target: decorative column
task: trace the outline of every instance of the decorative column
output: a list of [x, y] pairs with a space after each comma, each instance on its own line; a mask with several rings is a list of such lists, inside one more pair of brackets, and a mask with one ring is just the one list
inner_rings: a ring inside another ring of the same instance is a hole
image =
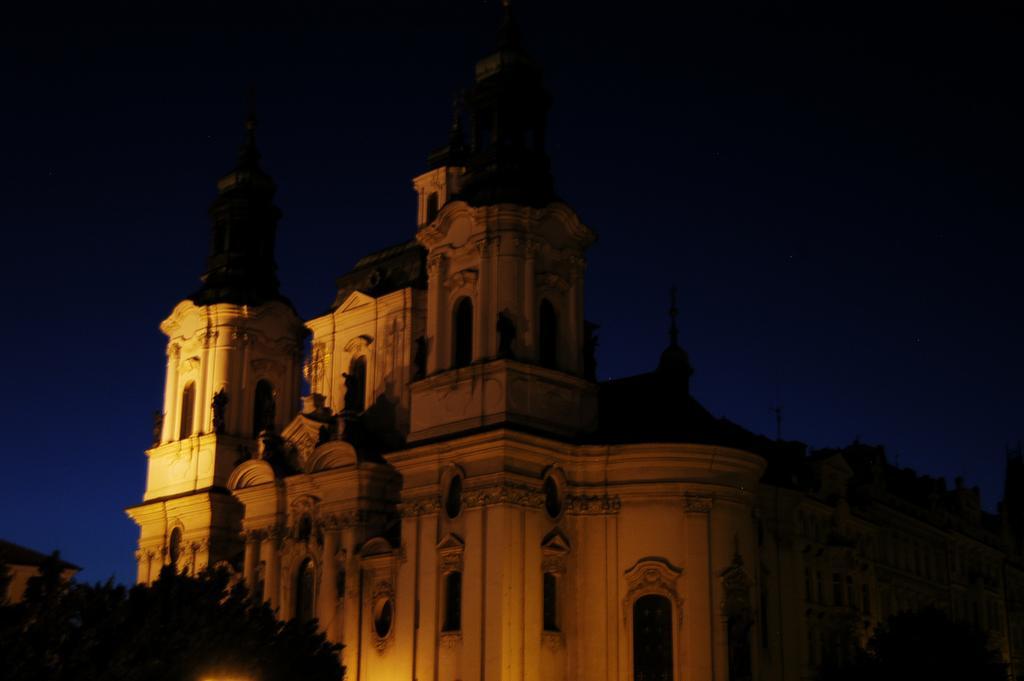
[[536, 294], [536, 256], [541, 246], [540, 242], [528, 238], [523, 240], [524, 262], [524, 292], [522, 313], [524, 321], [523, 328], [519, 332], [518, 342], [524, 347], [527, 358], [538, 359], [537, 336], [537, 320], [538, 302]]
[[271, 608], [276, 611], [280, 604], [280, 544], [281, 528], [275, 528], [268, 532], [261, 545], [262, 558], [265, 564], [264, 600], [269, 601]]
[[567, 297], [569, 308], [568, 313], [569, 321], [567, 338], [568, 356], [565, 364], [571, 373], [582, 374], [581, 362], [583, 354], [582, 340], [583, 336], [583, 274], [585, 267], [585, 260], [580, 256], [572, 256], [570, 260], [570, 283]]
[[260, 556], [259, 557], [261, 533], [255, 530], [251, 530], [244, 533], [245, 546], [245, 550], [243, 566], [243, 577], [247, 587], [251, 591], [254, 589], [256, 581], [256, 573]]
[[448, 360], [441, 354], [448, 352], [447, 344], [445, 336], [448, 323], [446, 314], [444, 276], [445, 255], [439, 254], [431, 254], [428, 259], [428, 288], [427, 333], [428, 351], [427, 374], [431, 375], [448, 367]]
[[473, 358], [473, 362], [493, 355], [496, 349], [491, 341], [497, 321], [497, 314], [493, 307], [495, 302], [492, 295], [493, 263], [490, 258], [492, 238], [485, 236], [473, 244], [478, 253], [479, 271], [474, 309]]
[[199, 380], [194, 407], [194, 433], [201, 434], [209, 432], [211, 423], [208, 413], [212, 394], [209, 388], [211, 368], [210, 356], [211, 354], [210, 345], [216, 337], [216, 331], [211, 329], [208, 322], [207, 328], [199, 333], [202, 343], [202, 350], [199, 368]]
[[169, 442], [175, 439], [176, 427], [178, 425], [177, 412], [180, 348], [176, 343], [170, 343], [167, 349], [167, 364], [164, 403], [164, 413], [161, 438], [161, 444]]
[[699, 681], [713, 681], [715, 669], [714, 657], [715, 651], [713, 632], [718, 623], [713, 607], [712, 596], [713, 590], [711, 564], [710, 516], [713, 498], [701, 496], [686, 495], [683, 500], [683, 508], [685, 519], [687, 570], [687, 612], [683, 620], [682, 649], [692, 651], [687, 657], [688, 668], [683, 670], [683, 678]]
[[339, 528], [336, 520], [332, 519], [324, 528], [321, 579], [320, 583], [318, 613], [322, 629], [330, 640], [336, 640], [336, 619], [338, 595], [337, 590], [337, 562], [336, 557], [339, 541]]
[[[211, 370], [212, 382], [208, 401], [212, 402], [212, 397], [223, 388], [228, 397], [228, 407], [237, 397], [232, 389], [231, 372], [231, 363], [233, 347], [232, 340], [233, 334], [223, 334], [223, 341], [220, 332], [216, 332], [212, 342], [214, 346]], [[224, 429], [226, 433], [232, 431], [234, 424], [228, 420], [227, 408], [225, 409], [224, 420], [225, 420]], [[215, 432], [213, 425], [213, 413], [211, 408], [210, 419], [207, 425], [210, 433]]]
[[356, 660], [364, 651], [359, 644], [361, 640], [359, 623], [362, 605], [361, 580], [360, 576], [361, 570], [359, 559], [355, 552], [356, 540], [355, 527], [346, 524], [341, 531], [341, 542], [343, 554], [346, 558], [346, 581], [345, 593], [341, 595], [343, 600], [343, 620], [340, 641], [345, 646], [342, 651], [342, 662], [349, 670], [358, 670]]

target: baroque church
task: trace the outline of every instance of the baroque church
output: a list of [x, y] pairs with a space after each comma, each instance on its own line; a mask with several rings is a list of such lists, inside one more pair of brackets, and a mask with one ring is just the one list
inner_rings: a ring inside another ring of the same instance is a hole
[[315, 619], [330, 640], [342, 643], [347, 678], [356, 681], [528, 680], [763, 681], [813, 679], [822, 664], [840, 660], [886, 616], [932, 603], [987, 630], [1019, 678], [1024, 678], [1024, 507], [1011, 491], [1024, 488], [1024, 458], [1009, 456], [1007, 498], [997, 515], [983, 512], [977, 490], [892, 466], [878, 446], [812, 451], [800, 443], [771, 440], [712, 415], [690, 395], [691, 364], [672, 323], [667, 347], [645, 375], [595, 382], [594, 327], [583, 318], [584, 262], [595, 233], [557, 196], [545, 149], [545, 121], [551, 98], [507, 11], [494, 52], [478, 62], [444, 147], [429, 156], [427, 170], [412, 181], [419, 205], [407, 242], [366, 256], [340, 278], [329, 313], [304, 321], [279, 290], [273, 249], [278, 220], [274, 182], [261, 168], [252, 119], [235, 168], [220, 180], [213, 205], [211, 249], [200, 289], [177, 305], [160, 327], [168, 338], [164, 405], [150, 450], [144, 501], [126, 511], [140, 528], [137, 582], [150, 583], [167, 564], [187, 573], [224, 564], [284, 618]]

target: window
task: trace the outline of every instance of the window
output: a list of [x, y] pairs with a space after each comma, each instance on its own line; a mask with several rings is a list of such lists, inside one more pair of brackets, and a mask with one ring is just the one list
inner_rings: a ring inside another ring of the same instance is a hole
[[813, 581], [812, 574], [810, 568], [805, 568], [805, 599], [808, 603], [813, 601]]
[[256, 384], [253, 411], [253, 437], [257, 439], [262, 431], [266, 430], [271, 432], [274, 428], [276, 409], [273, 385], [268, 380], [261, 380]]
[[636, 600], [633, 607], [633, 677], [635, 681], [673, 681], [672, 621], [672, 607], [668, 598], [658, 595], [645, 595]]
[[848, 575], [846, 576], [847, 592], [847, 604], [851, 607], [855, 607], [856, 603], [856, 595], [854, 582], [853, 577]]
[[562, 504], [557, 484], [551, 476], [545, 479], [543, 486], [543, 490], [545, 498], [545, 510], [552, 519], [556, 518], [561, 514], [562, 508]]
[[556, 632], [560, 630], [558, 626], [557, 589], [557, 575], [546, 571], [543, 576], [543, 603], [542, 607], [543, 617], [543, 630], [550, 631]]
[[557, 368], [557, 318], [553, 305], [545, 298], [541, 302], [539, 310], [539, 331], [538, 335], [539, 355], [539, 362], [543, 367]]
[[862, 609], [865, 615], [871, 615], [870, 586], [866, 581], [862, 586]]
[[455, 307], [453, 337], [453, 353], [452, 358], [453, 368], [468, 366], [472, 362], [473, 354], [473, 304], [469, 298], [462, 298]]
[[439, 198], [437, 192], [433, 192], [428, 195], [426, 203], [426, 223], [432, 222], [436, 217], [439, 211]]
[[304, 514], [298, 522], [296, 535], [298, 540], [302, 542], [308, 542], [312, 534], [312, 520], [308, 514]]
[[461, 499], [462, 487], [462, 479], [460, 475], [455, 475], [450, 479], [445, 501], [445, 510], [448, 517], [452, 519], [456, 518], [461, 511], [462, 497]]
[[392, 600], [389, 598], [383, 598], [378, 600], [374, 607], [373, 618], [373, 622], [374, 632], [379, 639], [385, 639], [391, 633], [394, 607]]
[[192, 435], [193, 430], [195, 403], [195, 386], [194, 382], [189, 382], [185, 387], [182, 393], [180, 425], [179, 439], [184, 439]]
[[176, 566], [180, 558], [182, 539], [182, 529], [179, 527], [174, 527], [171, 532], [168, 542], [168, 551], [169, 565]]
[[314, 606], [315, 566], [311, 559], [307, 558], [302, 562], [297, 573], [295, 597], [295, 618], [303, 622], [313, 619], [315, 615]]
[[817, 601], [820, 603], [824, 603], [824, 595], [823, 597], [824, 583], [823, 576], [820, 570], [817, 573], [817, 579], [816, 583], [817, 587]]
[[843, 587], [842, 578], [839, 573], [833, 573], [833, 605], [843, 605]]
[[461, 631], [462, 582], [462, 574], [459, 570], [445, 574], [445, 604], [442, 631], [448, 632]]
[[345, 388], [344, 407], [346, 411], [357, 413], [365, 412], [366, 396], [366, 387], [367, 363], [365, 355], [351, 359], [348, 372], [345, 376]]
[[727, 617], [728, 675], [729, 681], [752, 681], [752, 664], [751, 635], [752, 621], [748, 614], [734, 614]]

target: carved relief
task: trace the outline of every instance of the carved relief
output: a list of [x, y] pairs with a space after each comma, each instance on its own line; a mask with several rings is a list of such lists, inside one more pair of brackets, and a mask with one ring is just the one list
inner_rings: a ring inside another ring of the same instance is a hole
[[712, 507], [713, 498], [686, 494], [683, 499], [683, 503], [684, 511], [688, 513], [709, 513]]
[[439, 495], [433, 495], [414, 499], [411, 499], [399, 504], [399, 510], [402, 517], [413, 517], [439, 513], [441, 506], [441, 501]]
[[540, 288], [549, 288], [564, 292], [569, 289], [570, 284], [567, 280], [557, 273], [551, 272], [542, 272], [535, 275]]
[[624, 573], [627, 584], [627, 594], [623, 600], [624, 620], [628, 627], [629, 619], [634, 602], [642, 596], [649, 594], [655, 594], [667, 597], [674, 603], [678, 620], [682, 621], [683, 603], [677, 589], [678, 579], [683, 572], [682, 568], [674, 566], [666, 559], [659, 557], [647, 557], [641, 559]]
[[446, 279], [445, 284], [450, 289], [455, 290], [465, 287], [463, 286], [475, 287], [479, 277], [478, 270], [474, 269], [463, 269], [451, 275]]
[[453, 572], [463, 572], [464, 552], [465, 547], [463, 540], [455, 534], [447, 534], [438, 545], [439, 572], [443, 575]]
[[621, 507], [621, 501], [618, 495], [567, 495], [565, 499], [565, 513], [577, 515], [589, 515], [612, 514], [618, 513]]
[[507, 504], [535, 508], [543, 506], [545, 497], [541, 491], [528, 486], [509, 482], [504, 482], [493, 486], [468, 490], [464, 494], [464, 504], [468, 507], [476, 507], [497, 504]]

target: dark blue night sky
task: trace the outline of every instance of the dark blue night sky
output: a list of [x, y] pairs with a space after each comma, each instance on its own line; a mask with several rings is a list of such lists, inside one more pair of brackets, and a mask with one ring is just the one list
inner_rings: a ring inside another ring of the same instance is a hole
[[[542, 62], [554, 101], [548, 137], [558, 192], [599, 235], [587, 269], [587, 318], [600, 323], [599, 378], [619, 377], [652, 369], [667, 342], [668, 288], [679, 287], [681, 338], [696, 368], [692, 392], [711, 410], [760, 433], [775, 434], [773, 404], [784, 404], [783, 435], [821, 447], [863, 442], [884, 444], [900, 465], [982, 486], [984, 506], [992, 511], [1001, 495], [1005, 446], [1024, 437], [1024, 357], [1022, 353], [1022, 134], [1020, 21], [993, 3], [972, 3], [953, 13], [931, 3], [722, 2], [701, 10], [685, 3], [546, 3], [520, 1], [516, 5], [528, 49]], [[259, 145], [283, 210], [277, 249], [281, 287], [306, 318], [322, 313], [333, 298], [333, 280], [367, 252], [409, 239], [415, 232], [415, 204], [410, 179], [426, 168], [426, 154], [446, 142], [452, 93], [470, 82], [474, 61], [492, 48], [499, 12], [497, 2], [449, 2], [113, 3], [105, 9], [48, 5], [36, 14], [9, 15], [0, 31], [0, 212], [3, 301], [0, 537], [62, 555], [85, 568], [84, 579], [132, 581], [136, 529], [122, 509], [141, 501], [152, 412], [161, 406], [166, 355], [158, 323], [198, 284], [208, 244], [207, 208], [242, 139], [246, 90], [258, 88]]]

